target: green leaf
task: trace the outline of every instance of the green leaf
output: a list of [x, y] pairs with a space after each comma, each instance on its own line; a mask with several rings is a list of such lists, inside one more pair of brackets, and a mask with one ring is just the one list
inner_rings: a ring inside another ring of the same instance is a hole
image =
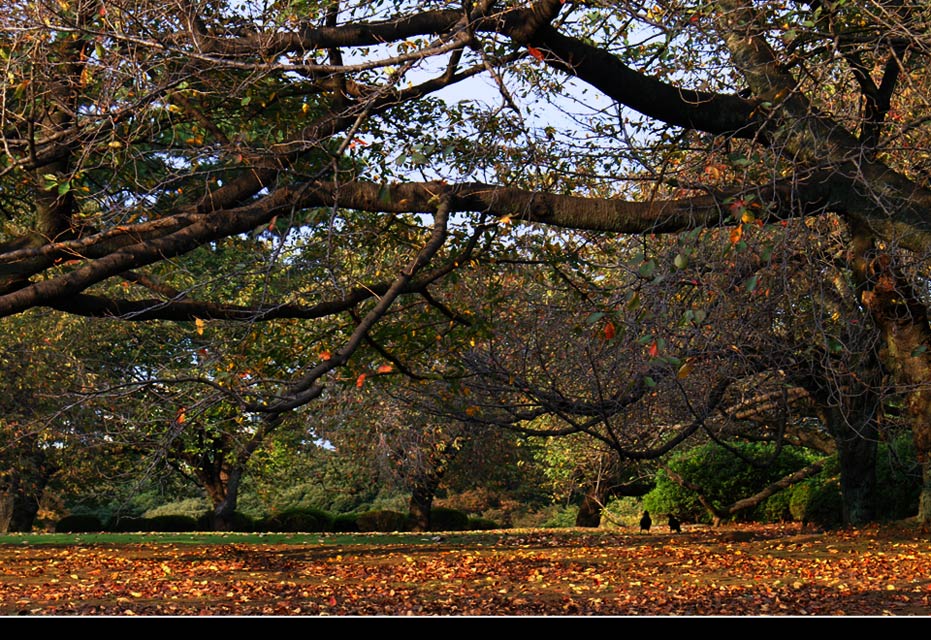
[[652, 259], [642, 264], [637, 273], [642, 277], [646, 278], [652, 276], [656, 268], [656, 263]]

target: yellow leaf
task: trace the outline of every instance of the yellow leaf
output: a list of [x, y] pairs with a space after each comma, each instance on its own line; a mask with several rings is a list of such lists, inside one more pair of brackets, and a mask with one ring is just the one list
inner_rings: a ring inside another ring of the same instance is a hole
[[677, 378], [681, 379], [686, 377], [692, 369], [693, 365], [693, 361], [691, 359], [687, 359], [680, 367], [677, 372]]
[[202, 335], [204, 330], [204, 326], [205, 324], [203, 320], [199, 318], [195, 318], [195, 322], [196, 330], [198, 335]]

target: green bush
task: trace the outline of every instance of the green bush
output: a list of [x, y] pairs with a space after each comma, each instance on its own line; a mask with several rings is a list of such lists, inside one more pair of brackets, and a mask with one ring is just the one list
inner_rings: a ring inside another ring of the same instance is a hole
[[813, 525], [824, 528], [832, 528], [840, 525], [843, 520], [842, 501], [838, 477], [827, 477], [820, 475], [795, 485], [791, 491], [790, 504], [790, 511], [793, 518], [805, 525]]
[[769, 523], [788, 522], [793, 520], [790, 508], [791, 490], [783, 490], [769, 497], [760, 505], [756, 508], [755, 513], [756, 517], [759, 521]]
[[181, 515], [190, 517], [197, 520], [207, 511], [211, 510], [211, 506], [206, 499], [200, 498], [190, 498], [183, 500], [164, 504], [146, 511], [142, 515], [146, 518], [150, 518], [169, 515]]
[[[669, 468], [690, 482], [701, 486], [704, 496], [713, 503], [722, 507], [756, 493], [775, 481], [803, 467], [815, 458], [813, 454], [791, 447], [784, 447], [777, 458], [764, 467], [753, 466], [724, 447], [709, 443], [674, 455], [669, 462]], [[676, 513], [682, 521], [710, 523], [712, 518], [693, 492], [682, 487], [671, 479], [663, 470], [656, 475], [656, 487], [643, 497], [643, 508], [654, 514]], [[775, 450], [774, 445], [763, 443], [738, 443], [731, 446], [745, 458], [762, 462], [771, 460]], [[736, 520], [749, 521], [771, 516], [781, 510], [780, 499], [734, 515]]]
[[553, 505], [548, 508], [541, 510], [540, 514], [542, 518], [538, 526], [542, 528], [557, 528], [574, 527], [578, 513], [578, 505], [572, 505], [565, 506], [557, 505]]
[[357, 519], [357, 524], [360, 532], [382, 532], [405, 531], [410, 529], [407, 514], [391, 510], [375, 510], [358, 514]]
[[921, 469], [917, 461], [916, 449], [911, 434], [904, 434], [888, 442], [884, 442], [878, 447], [876, 469], [877, 495], [881, 497], [876, 506], [876, 517], [880, 520], [899, 520], [917, 515], [922, 482]]
[[459, 531], [468, 530], [469, 526], [469, 516], [465, 512], [455, 509], [443, 507], [434, 507], [431, 509], [430, 522], [430, 528], [434, 531]]
[[111, 518], [107, 525], [107, 530], [113, 532], [127, 532], [146, 531], [150, 530], [148, 522], [146, 518], [139, 516], [116, 516]]
[[156, 532], [191, 532], [199, 530], [198, 519], [188, 515], [172, 514], [167, 515], [159, 515], [152, 517], [145, 518], [147, 526], [146, 530]]
[[345, 533], [358, 532], [359, 528], [357, 520], [358, 515], [353, 513], [345, 513], [341, 514], [338, 514], [333, 517], [333, 531]]
[[[257, 530], [257, 524], [255, 520], [248, 515], [237, 511], [233, 513], [228, 524], [228, 530], [236, 532], [251, 532]], [[212, 531], [216, 529], [214, 522], [215, 517], [213, 510], [202, 513], [197, 519], [197, 525], [199, 530], [208, 531]]]
[[333, 516], [329, 513], [319, 509], [309, 508], [307, 509], [290, 509], [266, 518], [261, 524], [261, 528], [267, 531], [286, 532], [327, 532], [333, 530], [334, 522]]
[[489, 530], [501, 528], [495, 521], [487, 518], [477, 517], [468, 517], [468, 530], [478, 531], [479, 530]]
[[55, 525], [55, 531], [58, 533], [79, 533], [100, 532], [104, 530], [103, 524], [97, 516], [86, 514], [73, 514], [64, 517], [57, 521]]

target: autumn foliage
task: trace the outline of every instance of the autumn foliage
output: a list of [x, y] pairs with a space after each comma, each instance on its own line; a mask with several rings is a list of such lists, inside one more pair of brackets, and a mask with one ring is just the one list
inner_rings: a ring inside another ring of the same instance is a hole
[[784, 526], [708, 528], [686, 525], [680, 535], [655, 528], [649, 533], [566, 530], [515, 530], [414, 538], [404, 544], [381, 544], [375, 535], [371, 544], [245, 544], [233, 541], [217, 545], [146, 543], [119, 545], [0, 544], [0, 614], [88, 616], [121, 615], [437, 616], [618, 615], [630, 616], [715, 615], [839, 616], [844, 615], [925, 615], [931, 608], [931, 583], [925, 570], [931, 553], [930, 536], [908, 525], [824, 533]]

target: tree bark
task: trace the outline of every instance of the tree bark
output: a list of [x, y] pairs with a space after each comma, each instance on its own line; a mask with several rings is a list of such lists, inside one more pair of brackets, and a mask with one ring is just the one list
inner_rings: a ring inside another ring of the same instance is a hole
[[427, 486], [425, 483], [413, 488], [409, 502], [409, 515], [411, 522], [411, 526], [414, 531], [429, 531], [431, 527], [431, 516], [432, 504], [435, 494], [436, 486]]
[[931, 521], [931, 329], [928, 312], [912, 286], [899, 270], [890, 253], [877, 251], [871, 232], [855, 228], [851, 245], [851, 264], [861, 292], [861, 299], [880, 331], [883, 340], [878, 356], [907, 401], [905, 416], [910, 425], [918, 461], [922, 468], [923, 478], [918, 507], [918, 521], [927, 526]]
[[822, 418], [835, 438], [840, 469], [840, 480], [842, 501], [843, 521], [845, 525], [859, 526], [874, 520], [876, 503], [876, 462], [878, 435], [878, 426], [873, 417], [857, 411], [845, 412], [836, 407], [822, 409]]
[[575, 523], [576, 527], [587, 527], [596, 528], [600, 526], [601, 516], [601, 512], [605, 499], [604, 490], [597, 484], [590, 488], [584, 495], [578, 511]]

